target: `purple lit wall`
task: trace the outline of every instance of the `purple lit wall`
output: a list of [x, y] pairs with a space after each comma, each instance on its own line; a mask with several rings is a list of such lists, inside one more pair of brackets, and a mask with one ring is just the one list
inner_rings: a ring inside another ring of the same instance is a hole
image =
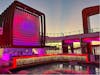
[[32, 14], [30, 14], [26, 12], [19, 9], [16, 9], [15, 11], [13, 23], [13, 45], [22, 46], [39, 46], [40, 44], [40, 36], [39, 31], [40, 33], [40, 28], [39, 17]]
[[45, 48], [38, 48], [37, 50], [39, 55], [42, 55], [46, 53], [44, 49]]
[[3, 56], [5, 56], [5, 54], [6, 54], [10, 55], [10, 59], [12, 56], [23, 56], [32, 55], [33, 53], [32, 52], [32, 48], [4, 48], [4, 51]]
[[34, 54], [42, 55], [46, 53], [46, 52], [45, 48], [34, 48], [32, 49]]

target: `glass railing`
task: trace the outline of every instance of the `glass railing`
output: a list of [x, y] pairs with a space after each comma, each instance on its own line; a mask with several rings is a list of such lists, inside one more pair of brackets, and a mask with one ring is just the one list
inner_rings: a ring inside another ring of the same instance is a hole
[[[83, 30], [76, 30], [78, 31], [67, 32], [55, 33], [46, 33], [46, 36], [55, 37], [66, 36], [70, 35], [83, 34]], [[100, 28], [91, 28], [93, 29], [89, 29], [90, 34], [91, 33], [96, 32], [100, 32]]]

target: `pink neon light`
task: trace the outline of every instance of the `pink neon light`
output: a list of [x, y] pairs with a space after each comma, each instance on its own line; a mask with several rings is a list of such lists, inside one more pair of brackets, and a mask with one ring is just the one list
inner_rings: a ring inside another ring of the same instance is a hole
[[65, 43], [69, 43], [78, 42], [81, 40], [77, 39], [68, 39], [70, 40], [65, 40]]
[[10, 61], [10, 54], [5, 53], [4, 55], [3, 53], [2, 59], [8, 61]]
[[84, 38], [83, 41], [86, 42], [98, 41], [100, 41], [100, 37], [96, 37], [94, 38]]
[[33, 15], [25, 12], [18, 9], [16, 9], [15, 12], [13, 24], [13, 44], [16, 45], [32, 46], [35, 46], [40, 45], [40, 33], [39, 35], [40, 30], [39, 17]]

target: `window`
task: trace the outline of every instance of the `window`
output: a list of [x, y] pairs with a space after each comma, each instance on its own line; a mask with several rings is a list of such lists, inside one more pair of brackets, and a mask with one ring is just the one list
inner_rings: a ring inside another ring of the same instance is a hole
[[99, 22], [100, 18], [100, 14], [96, 14], [98, 15], [94, 15], [89, 17], [90, 21], [90, 31], [93, 32], [99, 32], [100, 30], [100, 25], [99, 27], [100, 21]]

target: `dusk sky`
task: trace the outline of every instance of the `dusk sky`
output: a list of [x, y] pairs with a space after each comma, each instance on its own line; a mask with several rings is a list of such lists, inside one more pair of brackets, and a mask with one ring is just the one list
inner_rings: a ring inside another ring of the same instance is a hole
[[[82, 9], [87, 7], [99, 5], [100, 1], [99, 3], [99, 0], [17, 0], [29, 6], [42, 12], [45, 13], [46, 17], [46, 32], [49, 33], [54, 33], [69, 32], [74, 32], [79, 30], [83, 31], [82, 24]], [[100, 15], [96, 15], [91, 17], [90, 18], [91, 28], [98, 28], [100, 23], [99, 24], [100, 17], [99, 19]], [[0, 15], [11, 3], [15, 0], [0, 0]]]

